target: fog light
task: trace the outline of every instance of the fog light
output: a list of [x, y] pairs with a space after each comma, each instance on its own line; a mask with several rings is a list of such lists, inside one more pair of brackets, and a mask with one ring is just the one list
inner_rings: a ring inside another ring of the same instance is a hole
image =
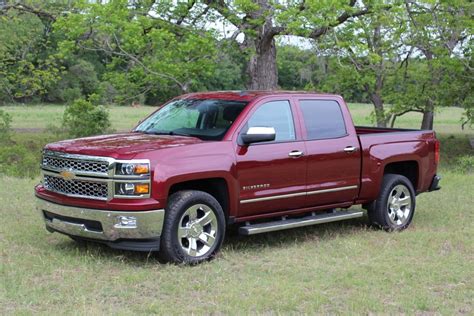
[[118, 216], [117, 218], [117, 222], [118, 222], [115, 226], [115, 227], [120, 228], [137, 228], [137, 221], [136, 217], [132, 216]]

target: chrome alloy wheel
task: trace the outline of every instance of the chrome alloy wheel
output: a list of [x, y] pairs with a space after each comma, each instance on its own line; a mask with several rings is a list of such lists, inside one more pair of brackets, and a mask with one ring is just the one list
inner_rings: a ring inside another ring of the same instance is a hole
[[218, 228], [217, 218], [213, 210], [209, 206], [202, 204], [197, 204], [188, 208], [184, 213], [179, 221], [177, 234], [180, 245], [185, 253], [193, 257], [199, 257], [205, 255], [212, 247], [216, 241]]
[[393, 224], [398, 226], [402, 226], [407, 223], [411, 215], [412, 203], [411, 195], [409, 190], [406, 186], [398, 184], [394, 187], [390, 193], [388, 199], [387, 203], [388, 215], [389, 219]]

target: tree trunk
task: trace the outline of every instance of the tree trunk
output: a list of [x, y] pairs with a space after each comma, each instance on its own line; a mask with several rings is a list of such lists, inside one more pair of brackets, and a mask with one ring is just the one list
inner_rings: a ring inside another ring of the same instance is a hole
[[433, 128], [434, 114], [434, 107], [432, 99], [428, 100], [427, 104], [423, 112], [423, 117], [421, 127], [422, 130], [432, 130]]
[[386, 127], [386, 121], [384, 111], [383, 101], [380, 95], [375, 93], [370, 94], [370, 98], [374, 106], [376, 119], [377, 127]]
[[256, 53], [250, 57], [250, 60], [248, 66], [248, 72], [250, 80], [248, 87], [251, 90], [272, 90], [277, 89], [278, 83], [278, 76], [276, 60], [276, 47], [274, 38], [273, 37], [268, 41], [261, 41], [255, 40]]
[[253, 29], [256, 33], [255, 36], [246, 36], [244, 43], [244, 47], [249, 48], [252, 53], [247, 68], [249, 79], [248, 88], [252, 90], [273, 90], [278, 88], [278, 78], [276, 56], [276, 48], [275, 37], [276, 33], [273, 24], [273, 8], [268, 0], [255, 0], [259, 7], [259, 9], [250, 13], [251, 19], [265, 19], [263, 24]]
[[[433, 130], [434, 112], [434, 108], [435, 104], [432, 95], [430, 95], [426, 103], [425, 107], [423, 111], [423, 117], [421, 127], [422, 130]], [[430, 88], [434, 91], [439, 88], [440, 77], [439, 73], [433, 66], [434, 53], [430, 49], [425, 49], [423, 52], [426, 58], [428, 63], [428, 67], [431, 78], [431, 86]]]

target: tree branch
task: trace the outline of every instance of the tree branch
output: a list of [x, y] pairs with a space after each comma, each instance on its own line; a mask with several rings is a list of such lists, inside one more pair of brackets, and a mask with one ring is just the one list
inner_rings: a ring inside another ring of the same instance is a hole
[[156, 76], [159, 77], [170, 80], [176, 84], [184, 93], [188, 91], [188, 83], [183, 83], [178, 80], [174, 77], [168, 74], [164, 73], [160, 73], [155, 71], [151, 69], [140, 61], [140, 59], [124, 50], [120, 44], [119, 40], [115, 34], [113, 34], [115, 44], [119, 50], [118, 52], [112, 47], [106, 38], [105, 43], [108, 49], [103, 48], [101, 47], [97, 48], [93, 48], [84, 46], [79, 43], [76, 44], [81, 48], [85, 50], [94, 51], [101, 51], [107, 54], [123, 57], [133, 61], [141, 67], [142, 67], [144, 71]]
[[176, 23], [177, 25], [181, 25], [184, 21], [188, 15], [190, 11], [194, 6], [196, 3], [196, 1], [194, 0], [190, 1], [189, 0], [186, 6], [186, 12], [179, 16]]
[[215, 10], [223, 17], [228, 21], [238, 28], [241, 29], [242, 27], [245, 23], [244, 19], [241, 19], [238, 15], [234, 13], [229, 9], [229, 5], [223, 0], [206, 0], [204, 1], [203, 1], [207, 6]]
[[315, 39], [316, 39], [327, 33], [328, 30], [332, 28], [336, 27], [346, 22], [348, 19], [361, 16], [372, 13], [371, 9], [370, 8], [366, 8], [359, 11], [352, 13], [345, 12], [341, 15], [339, 16], [335, 22], [331, 23], [327, 26], [320, 27], [313, 30], [309, 36], [310, 38]]
[[16, 4], [11, 4], [0, 6], [0, 12], [6, 12], [12, 9], [18, 10], [19, 11], [31, 13], [35, 15], [39, 18], [45, 19], [51, 21], [49, 22], [54, 22], [57, 18], [52, 14], [44, 11], [25, 4], [19, 3], [14, 3]]

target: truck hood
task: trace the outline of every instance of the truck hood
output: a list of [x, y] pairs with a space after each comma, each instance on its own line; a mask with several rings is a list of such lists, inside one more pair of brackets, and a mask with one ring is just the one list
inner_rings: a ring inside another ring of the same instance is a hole
[[101, 156], [124, 159], [130, 159], [138, 153], [153, 151], [160, 149], [189, 145], [203, 142], [202, 140], [193, 137], [143, 134], [141, 133], [122, 133], [118, 134], [106, 135], [74, 139], [61, 141], [54, 143], [48, 144], [45, 149], [75, 154], [79, 154], [97, 156]]

